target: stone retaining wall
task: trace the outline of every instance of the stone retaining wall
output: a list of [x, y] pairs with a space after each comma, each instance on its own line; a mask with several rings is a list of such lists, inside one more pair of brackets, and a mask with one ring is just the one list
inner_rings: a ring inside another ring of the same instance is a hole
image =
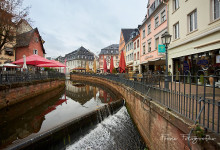
[[[189, 149], [187, 142], [187, 134], [189, 134], [191, 125], [192, 125], [192, 121], [188, 120], [178, 114], [173, 112], [166, 108], [156, 102], [150, 100], [142, 95], [138, 92], [134, 90], [119, 83], [105, 79], [90, 76], [76, 75], [72, 74], [70, 78], [71, 80], [82, 81], [91, 81], [98, 84], [102, 84], [119, 92], [123, 97], [126, 101], [126, 105], [128, 110], [134, 121], [140, 133], [148, 147], [152, 150], [177, 150], [175, 149], [182, 150]], [[218, 149], [219, 147], [217, 143], [219, 142], [218, 135], [209, 135], [213, 138], [218, 138], [213, 141], [209, 141], [198, 144], [198, 140], [196, 144], [191, 144], [193, 150], [202, 149]]]
[[13, 105], [23, 101], [39, 95], [45, 93], [62, 86], [64, 87], [65, 85], [65, 81], [63, 80], [46, 80], [44, 81], [38, 81], [26, 83], [19, 83], [0, 87], [0, 109], [4, 108], [5, 107]]

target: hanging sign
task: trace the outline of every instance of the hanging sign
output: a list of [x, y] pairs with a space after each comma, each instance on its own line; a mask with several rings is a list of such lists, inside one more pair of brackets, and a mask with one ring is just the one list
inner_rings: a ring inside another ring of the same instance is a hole
[[158, 52], [161, 53], [165, 53], [166, 51], [165, 45], [158, 45]]

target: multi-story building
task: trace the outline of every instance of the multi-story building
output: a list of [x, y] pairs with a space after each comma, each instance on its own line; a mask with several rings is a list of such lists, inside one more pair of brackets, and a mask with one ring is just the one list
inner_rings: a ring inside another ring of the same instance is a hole
[[111, 56], [113, 56], [113, 63], [115, 68], [118, 68], [119, 64], [119, 45], [117, 44], [111, 44], [111, 45], [106, 47], [102, 49], [101, 50], [100, 54], [99, 55], [99, 68], [101, 72], [104, 72], [103, 63], [104, 65], [104, 59], [106, 59], [107, 67], [107, 69], [110, 69], [110, 66]]
[[44, 48], [42, 39], [37, 28], [36, 28], [29, 31], [18, 35], [16, 39], [16, 53], [15, 60], [18, 60], [23, 58], [23, 55], [29, 56], [35, 54], [39, 55], [40, 56], [45, 57], [45, 50]]
[[[130, 38], [130, 34], [136, 29], [128, 29], [122, 28], [124, 29], [121, 29], [120, 37], [119, 46], [119, 57], [120, 59], [121, 51], [125, 52], [124, 53], [124, 58], [126, 56], [125, 45], [128, 41]], [[125, 59], [126, 61], [126, 58]]]
[[172, 36], [171, 42], [168, 48], [168, 58], [169, 70], [174, 74], [183, 74], [187, 71], [190, 71], [192, 75], [199, 75], [202, 71], [206, 72], [204, 74], [208, 75], [212, 74], [220, 68], [220, 0], [207, 0], [203, 1], [193, 0], [171, 0], [168, 2], [169, 8], [169, 32]]
[[134, 54], [134, 46], [133, 42], [134, 38], [138, 35], [138, 29], [134, 29], [129, 36], [130, 36], [126, 44], [125, 43], [126, 54], [125, 52], [126, 56], [125, 54], [126, 65], [128, 72], [133, 72]]
[[140, 34], [138, 30], [138, 34], [133, 38], [134, 52], [134, 57], [133, 68], [133, 72], [137, 73], [141, 73], [140, 60]]
[[141, 49], [140, 57], [141, 61], [141, 68], [143, 72], [146, 72], [150, 70], [152, 72], [156, 71], [160, 71], [160, 72], [165, 70], [165, 55], [163, 54], [158, 53], [158, 45], [161, 44], [161, 35], [167, 31], [167, 7], [163, 2], [162, 0], [150, 0], [148, 1], [147, 10], [147, 14], [141, 26], [140, 27]]
[[[13, 62], [15, 59], [15, 51], [14, 47], [16, 43], [15, 39], [13, 35], [15, 35], [16, 34], [15, 25], [11, 20], [12, 20], [13, 15], [9, 14], [8, 12], [3, 10], [0, 7], [0, 47], [0, 64], [9, 63]], [[6, 36], [6, 32], [7, 33], [11, 34], [8, 36]]]
[[[60, 57], [60, 56], [56, 59], [59, 61], [63, 63], [65, 62], [65, 58], [66, 60], [66, 72], [68, 73], [72, 71], [73, 70], [77, 71], [78, 70], [84, 70], [85, 72], [86, 68], [86, 64], [88, 63], [90, 71], [91, 70], [93, 70], [93, 65], [95, 57], [96, 58], [95, 54], [90, 51], [87, 49], [85, 49], [82, 45], [81, 47], [74, 51], [65, 55], [65, 57]], [[62, 71], [60, 72], [63, 72], [63, 68]]]

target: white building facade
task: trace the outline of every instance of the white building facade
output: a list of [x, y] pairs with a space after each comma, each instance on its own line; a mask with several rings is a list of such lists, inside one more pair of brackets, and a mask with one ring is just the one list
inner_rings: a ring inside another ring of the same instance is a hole
[[205, 72], [205, 75], [209, 75], [213, 74], [216, 70], [220, 69], [218, 64], [220, 63], [220, 0], [183, 0], [170, 0], [168, 3], [169, 13], [169, 17], [168, 28], [169, 32], [172, 36], [171, 42], [168, 48], [168, 66], [169, 71], [173, 74], [184, 74], [188, 71], [190, 71], [192, 75], [200, 75], [197, 73], [201, 70]]

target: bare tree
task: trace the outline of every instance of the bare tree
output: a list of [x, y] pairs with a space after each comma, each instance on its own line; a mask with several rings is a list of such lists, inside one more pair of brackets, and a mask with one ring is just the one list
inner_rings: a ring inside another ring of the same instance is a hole
[[22, 7], [23, 3], [23, 0], [0, 0], [0, 52], [6, 44], [11, 43], [12, 45], [15, 41], [16, 37], [16, 26], [18, 22], [22, 19], [23, 19], [29, 22], [31, 20], [28, 18], [30, 6], [24, 8]]

